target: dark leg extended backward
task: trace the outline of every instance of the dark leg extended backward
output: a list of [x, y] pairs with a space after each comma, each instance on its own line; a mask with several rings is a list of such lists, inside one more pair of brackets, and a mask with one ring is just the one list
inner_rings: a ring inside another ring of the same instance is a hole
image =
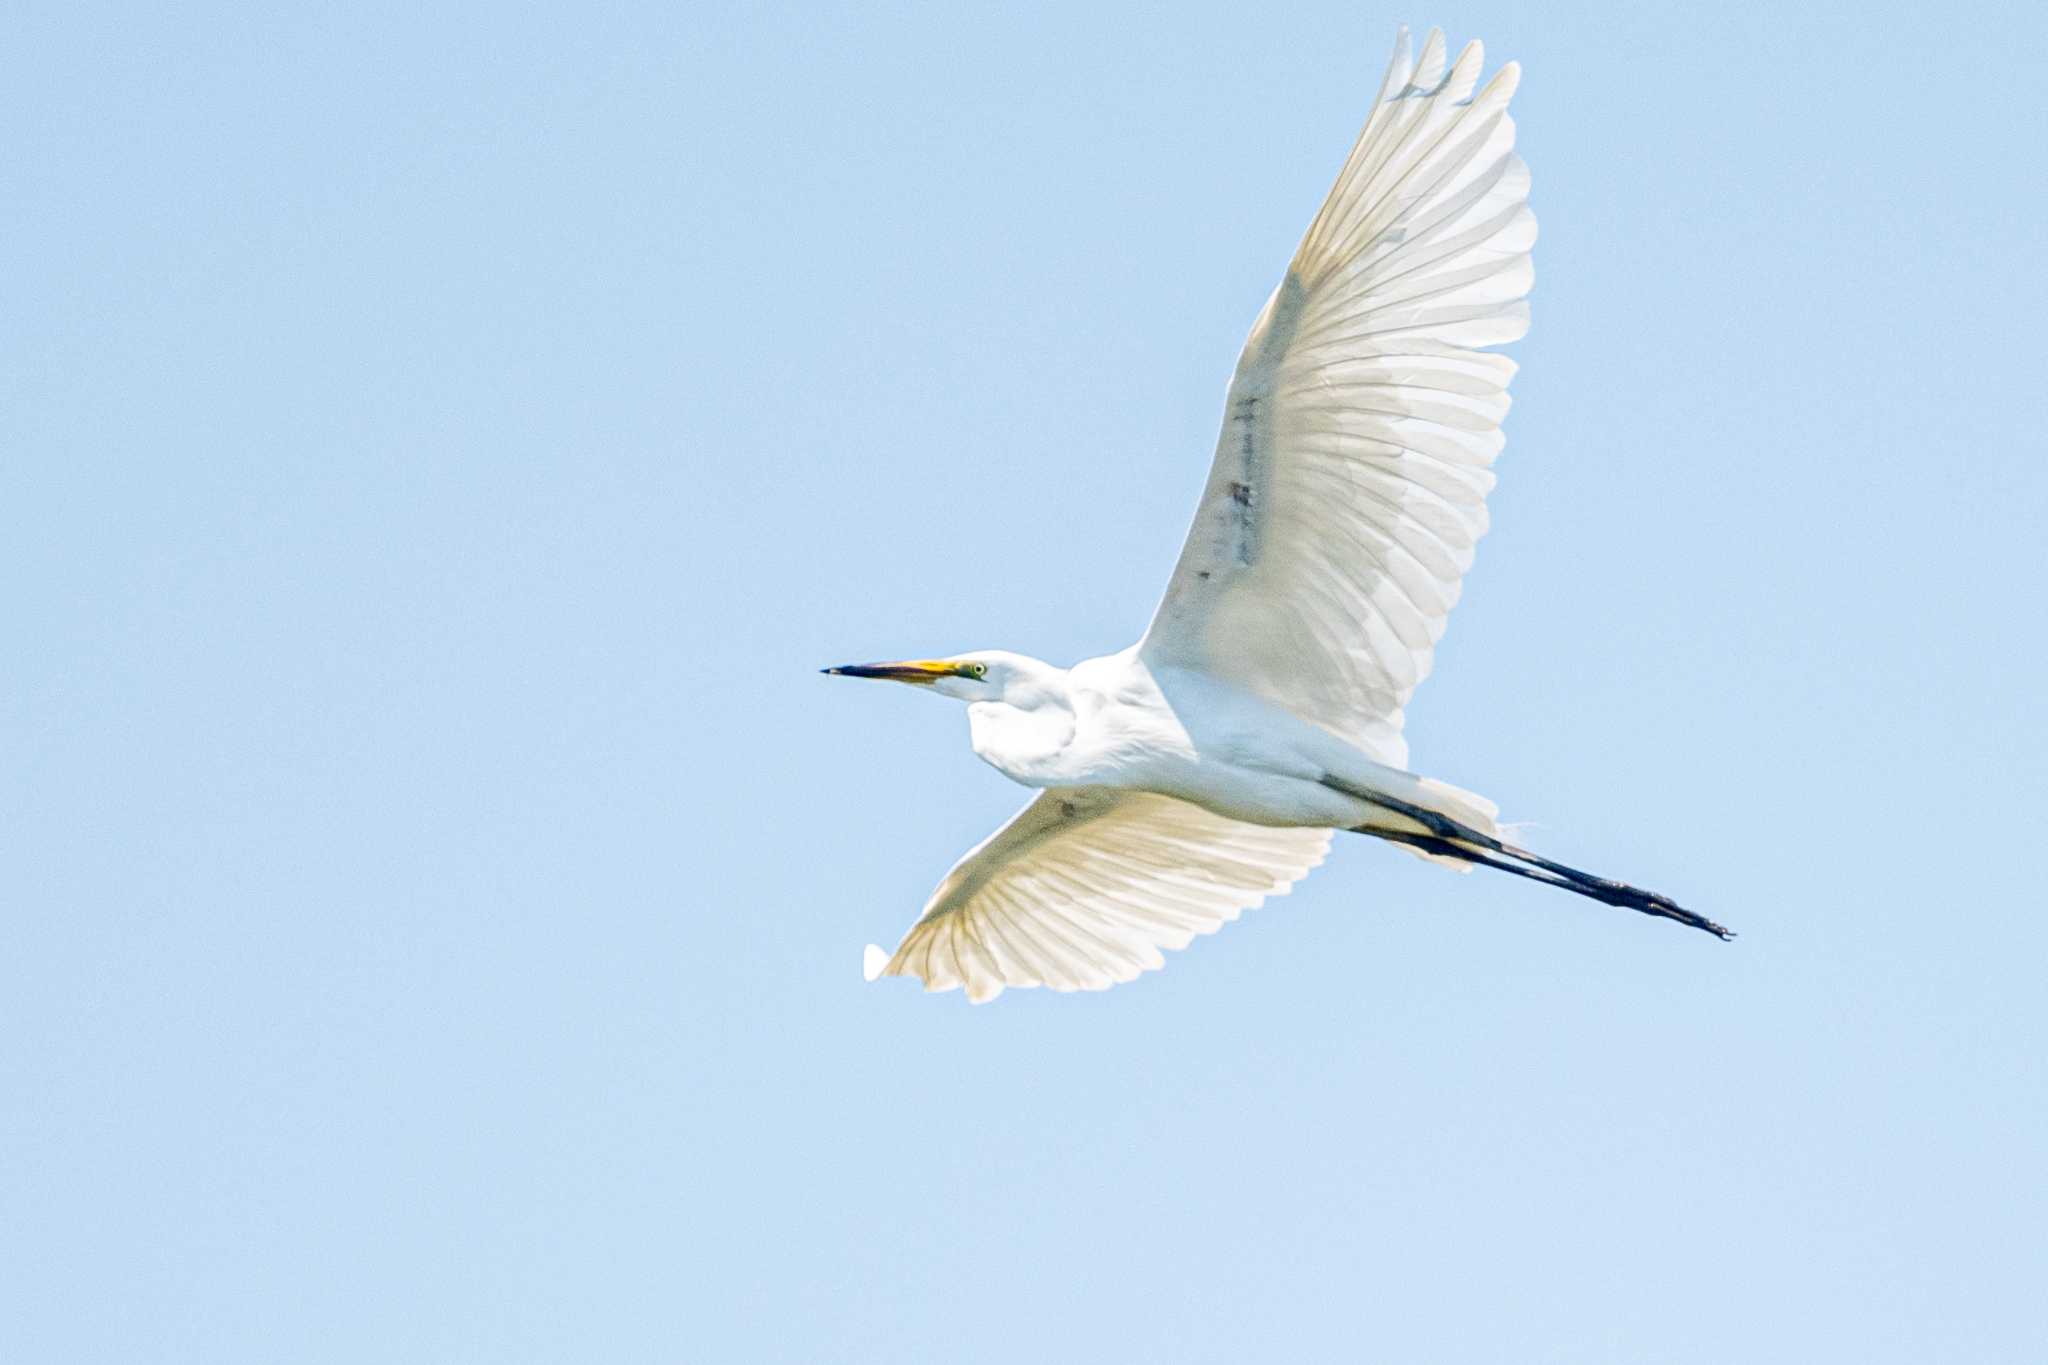
[[1673, 920], [1728, 940], [1735, 936], [1731, 930], [1656, 893], [1580, 871], [1509, 844], [1427, 808], [1380, 793], [1367, 791], [1327, 776], [1322, 781], [1330, 787], [1413, 820], [1430, 833], [1418, 834], [1362, 826], [1357, 831], [1434, 854], [1493, 868], [1558, 887], [1610, 904]]

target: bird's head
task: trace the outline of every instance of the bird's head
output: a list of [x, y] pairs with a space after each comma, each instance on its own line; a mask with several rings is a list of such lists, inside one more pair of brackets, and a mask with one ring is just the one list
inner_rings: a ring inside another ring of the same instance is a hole
[[844, 665], [822, 669], [825, 674], [897, 681], [929, 689], [939, 694], [970, 702], [1008, 701], [1015, 705], [1029, 693], [1052, 680], [1061, 671], [1034, 659], [1003, 651], [978, 651], [944, 658]]

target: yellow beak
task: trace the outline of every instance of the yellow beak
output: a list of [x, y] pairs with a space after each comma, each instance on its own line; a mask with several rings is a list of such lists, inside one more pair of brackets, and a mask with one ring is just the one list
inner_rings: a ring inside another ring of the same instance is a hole
[[824, 668], [822, 672], [833, 675], [891, 680], [918, 685], [929, 685], [944, 677], [965, 675], [967, 665], [945, 660], [911, 660], [863, 664], [853, 664]]

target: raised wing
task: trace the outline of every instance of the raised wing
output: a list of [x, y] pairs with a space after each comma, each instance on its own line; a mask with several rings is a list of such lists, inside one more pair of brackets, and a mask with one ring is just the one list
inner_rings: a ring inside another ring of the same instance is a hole
[[1475, 41], [1446, 72], [1442, 34], [1433, 31], [1412, 69], [1405, 30], [1367, 124], [1279, 287], [1254, 325], [1231, 385], [1213, 469], [1174, 575], [1140, 649], [1149, 664], [1199, 668], [1235, 682], [1347, 738], [1384, 763], [1406, 766], [1402, 708], [1424, 676], [1481, 534], [1514, 362], [1474, 348], [1516, 340], [1526, 329], [1535, 223], [1507, 109], [1519, 69], [1510, 63], [1474, 96], [1483, 53]]
[[971, 1001], [984, 1003], [1009, 986], [1048, 986], [1056, 990], [1103, 989], [1164, 965], [1160, 948], [1184, 948], [1195, 935], [1209, 933], [1270, 896], [1283, 893], [1324, 858], [1332, 834], [1327, 829], [1271, 828], [1236, 822], [1175, 799], [1149, 793], [1080, 788], [1046, 790], [952, 869], [892, 956], [870, 945], [864, 966], [869, 980], [884, 974], [918, 977], [931, 992], [964, 986]]

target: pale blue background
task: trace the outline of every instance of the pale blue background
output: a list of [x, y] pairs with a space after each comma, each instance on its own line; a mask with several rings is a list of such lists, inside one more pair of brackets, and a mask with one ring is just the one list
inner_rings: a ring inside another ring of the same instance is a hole
[[[963, 13], [959, 7], [89, 7], [13, 6], [0, 45], [0, 661], [0, 1066], [0, 1357], [10, 1361], [2025, 1361], [2045, 1359], [2042, 792], [2042, 21], [2036, 8], [1463, 5], [1431, 15], [1357, 5]], [[1496, 796], [1556, 856], [1674, 892], [1743, 931], [1734, 945], [1498, 877], [1457, 878], [1359, 839], [1292, 895], [1109, 995], [1014, 992], [987, 1010], [858, 977], [861, 944], [895, 940], [943, 869], [1021, 799], [967, 752], [961, 714], [908, 692], [817, 677], [822, 663], [1003, 645], [1068, 662], [1135, 637], [1178, 548], [1239, 341], [1349, 144], [1401, 19], [1480, 36], [1528, 69], [1517, 107], [1544, 235], [1495, 522], [1410, 731], [1418, 767]]]

